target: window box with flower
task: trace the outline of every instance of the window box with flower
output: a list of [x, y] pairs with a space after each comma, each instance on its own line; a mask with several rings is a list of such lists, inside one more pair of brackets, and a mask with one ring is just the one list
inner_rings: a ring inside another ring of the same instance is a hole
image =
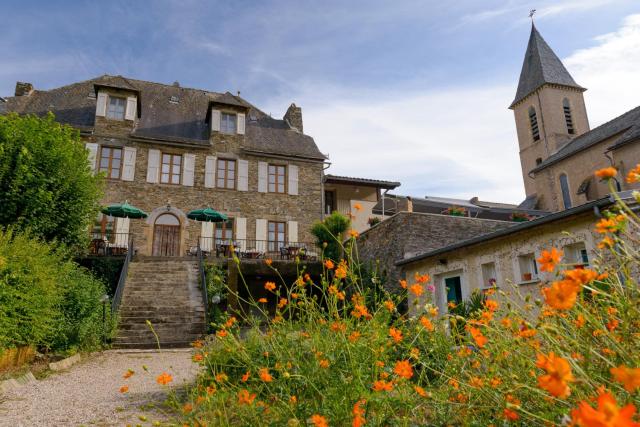
[[444, 211], [445, 214], [452, 216], [458, 216], [462, 217], [463, 216], [467, 216], [467, 211], [465, 208], [456, 206], [451, 206]]

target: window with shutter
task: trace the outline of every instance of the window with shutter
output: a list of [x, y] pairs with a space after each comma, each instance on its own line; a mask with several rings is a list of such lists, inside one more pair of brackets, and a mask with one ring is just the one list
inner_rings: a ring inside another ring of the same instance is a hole
[[277, 165], [269, 164], [268, 169], [268, 192], [277, 193], [285, 193], [286, 171], [286, 166], [282, 165]]
[[114, 120], [124, 120], [125, 116], [126, 103], [126, 99], [119, 97], [109, 96], [108, 105], [107, 104], [106, 118]]
[[216, 168], [217, 172], [216, 186], [217, 188], [236, 189], [236, 160], [218, 159]]
[[162, 153], [162, 159], [160, 181], [162, 183], [176, 184], [180, 184], [181, 173], [182, 155]]
[[99, 166], [99, 171], [104, 173], [108, 179], [120, 179], [121, 174], [122, 162], [122, 149], [113, 147], [103, 146], [101, 148], [101, 152]]

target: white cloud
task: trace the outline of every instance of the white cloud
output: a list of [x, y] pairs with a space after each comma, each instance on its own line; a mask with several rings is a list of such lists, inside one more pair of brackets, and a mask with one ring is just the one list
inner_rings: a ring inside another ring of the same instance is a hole
[[[321, 149], [330, 154], [331, 173], [402, 181], [402, 187], [395, 191], [416, 196], [437, 195], [466, 198], [478, 195], [481, 199], [518, 203], [524, 196], [513, 114], [506, 107], [511, 100], [515, 89], [511, 84], [496, 86], [463, 86], [426, 92], [411, 90], [390, 92], [382, 90], [360, 93], [315, 82], [306, 82], [291, 91], [293, 98], [273, 100], [268, 106], [278, 117], [292, 100], [303, 107], [305, 132], [313, 136]], [[626, 17], [620, 30], [596, 38], [595, 45], [575, 52], [563, 61], [578, 83], [590, 88], [586, 96], [592, 126], [602, 123], [638, 105], [640, 57], [640, 14]]]
[[614, 32], [597, 37], [594, 46], [578, 50], [563, 61], [578, 84], [588, 88], [585, 97], [592, 127], [603, 123], [635, 107], [640, 105], [640, 80], [639, 76], [640, 64], [640, 13], [626, 17], [621, 28]]

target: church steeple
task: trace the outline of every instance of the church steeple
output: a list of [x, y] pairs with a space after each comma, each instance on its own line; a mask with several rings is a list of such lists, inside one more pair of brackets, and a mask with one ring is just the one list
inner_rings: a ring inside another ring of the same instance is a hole
[[554, 84], [573, 88], [583, 91], [586, 89], [577, 84], [564, 66], [561, 61], [542, 37], [534, 25], [532, 24], [530, 36], [521, 71], [517, 90], [515, 98], [510, 106], [511, 110], [518, 103], [544, 84]]

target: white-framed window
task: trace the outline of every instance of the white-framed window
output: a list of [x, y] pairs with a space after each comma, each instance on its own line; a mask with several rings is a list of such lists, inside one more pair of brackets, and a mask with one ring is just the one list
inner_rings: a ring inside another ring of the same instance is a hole
[[538, 268], [534, 253], [527, 254], [518, 256], [518, 265], [520, 273], [520, 282], [527, 282], [531, 281], [538, 280]]
[[217, 162], [216, 172], [217, 176], [216, 181], [216, 188], [236, 189], [236, 161], [228, 159], [218, 159]]
[[268, 164], [268, 192], [273, 193], [286, 193], [286, 165], [280, 165]]
[[126, 98], [120, 97], [109, 96], [108, 101], [106, 116], [108, 119], [117, 120], [124, 120], [125, 116], [126, 106]]
[[495, 262], [489, 262], [481, 264], [482, 282], [482, 289], [489, 289], [495, 287], [497, 283], [496, 266]]
[[180, 184], [181, 174], [182, 156], [178, 154], [162, 153], [162, 159], [160, 181], [161, 183], [174, 184]]
[[236, 114], [225, 113], [221, 113], [220, 120], [220, 132], [227, 134], [237, 134], [237, 118]]
[[564, 254], [565, 263], [574, 265], [576, 267], [585, 267], [589, 266], [589, 259], [587, 250], [584, 242], [574, 243], [575, 244], [568, 245], [563, 248]]

